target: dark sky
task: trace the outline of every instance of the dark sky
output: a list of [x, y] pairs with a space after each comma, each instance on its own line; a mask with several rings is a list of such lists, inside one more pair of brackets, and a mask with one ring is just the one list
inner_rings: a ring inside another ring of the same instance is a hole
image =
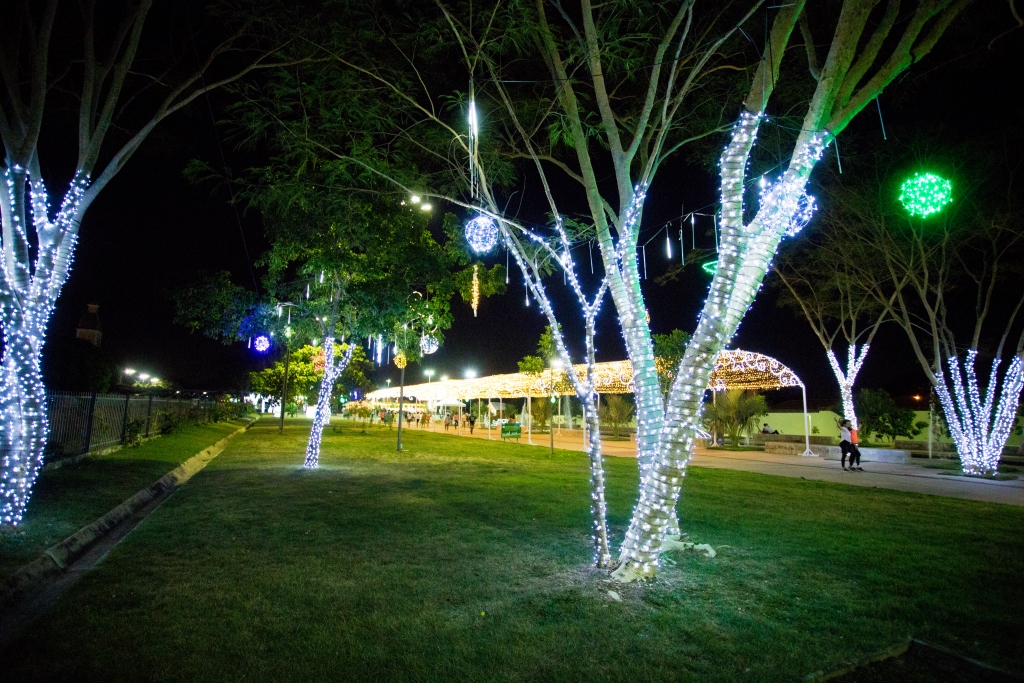
[[[236, 386], [258, 362], [241, 343], [228, 347], [172, 324], [173, 309], [164, 292], [187, 283], [201, 271], [229, 270], [238, 284], [250, 284], [249, 264], [265, 247], [259, 216], [235, 214], [224, 192], [188, 183], [181, 172], [192, 157], [220, 165], [219, 139], [230, 166], [241, 169], [251, 162], [223, 139], [227, 131], [215, 127], [205, 99], [166, 121], [101, 195], [86, 215], [72, 275], [62, 294], [50, 330], [50, 339], [71, 337], [87, 302], [100, 303], [105, 347], [123, 364], [166, 378], [187, 389], [221, 389]], [[1020, 33], [1003, 38], [992, 51], [984, 49], [985, 40], [966, 41], [961, 35], [914, 68], [880, 98], [886, 125], [895, 131], [935, 122], [966, 135], [1005, 124], [1007, 116], [1019, 118], [1023, 112], [1015, 97], [1024, 91]], [[483, 301], [476, 319], [467, 303], [453, 301], [455, 321], [441, 350], [422, 365], [455, 378], [470, 368], [481, 374], [515, 371], [518, 359], [534, 350], [545, 321], [535, 304], [525, 307], [523, 282], [513, 271], [508, 294]], [[741, 326], [735, 346], [774, 355], [805, 379], [811, 399], [826, 402], [837, 393], [822, 350], [804, 319], [778, 308], [767, 286]], [[643, 284], [655, 333], [693, 329], [710, 278], [695, 272], [663, 287], [652, 279], [668, 268], [663, 234], [647, 245], [646, 256], [649, 278]], [[706, 207], [716, 199], [717, 178], [704, 170], [679, 162], [666, 166], [651, 189], [644, 217], [642, 242], [680, 214], [680, 207]], [[893, 327], [881, 332], [857, 384], [884, 388], [901, 397], [918, 392], [926, 383], [900, 331]], [[598, 336], [599, 360], [625, 358], [610, 299], [605, 301]], [[580, 337], [577, 306], [554, 281], [550, 289], [572, 341]], [[881, 140], [878, 112], [873, 107], [861, 113], [850, 130], [851, 140]], [[697, 245], [711, 247], [713, 239], [698, 221]], [[991, 15], [1002, 26], [1011, 26], [1005, 6]], [[397, 380], [397, 370], [382, 368], [373, 378], [381, 384], [388, 375]], [[422, 368], [412, 365], [408, 382], [422, 381]], [[219, 118], [224, 100], [215, 95], [209, 103]], [[494, 252], [487, 262], [504, 262], [504, 252]], [[239, 221], [250, 253], [246, 257]], [[961, 55], [961, 46], [970, 42], [970, 49]], [[990, 23], [986, 35], [997, 33]], [[585, 255], [581, 267], [590, 271]], [[686, 248], [692, 245], [687, 227]], [[436, 222], [443, 211], [434, 209]]]

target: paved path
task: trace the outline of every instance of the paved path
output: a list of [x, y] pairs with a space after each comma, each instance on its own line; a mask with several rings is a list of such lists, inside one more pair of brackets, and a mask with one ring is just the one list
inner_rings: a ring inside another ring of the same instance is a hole
[[[698, 449], [691, 463], [696, 466], [727, 469], [861, 486], [881, 488], [982, 501], [1024, 506], [1024, 479], [997, 481], [942, 474], [942, 470], [928, 469], [923, 466], [928, 460], [912, 464], [864, 463], [865, 472], [842, 471], [839, 462], [813, 457], [787, 456], [754, 451], [735, 452]], [[554, 444], [556, 448], [571, 450], [584, 450], [584, 442], [581, 430], [555, 429]], [[603, 440], [603, 450], [606, 456], [636, 457], [636, 443], [631, 439], [622, 441]], [[475, 429], [471, 438], [491, 439], [498, 440], [498, 430]], [[537, 447], [550, 447], [550, 437], [547, 433], [532, 436], [533, 445]], [[470, 437], [466, 428], [461, 427], [457, 433], [452, 427], [446, 432], [453, 437]], [[429, 431], [445, 433], [443, 425], [432, 424]], [[528, 437], [525, 431], [520, 443], [528, 444]], [[413, 426], [410, 431], [421, 431]]]

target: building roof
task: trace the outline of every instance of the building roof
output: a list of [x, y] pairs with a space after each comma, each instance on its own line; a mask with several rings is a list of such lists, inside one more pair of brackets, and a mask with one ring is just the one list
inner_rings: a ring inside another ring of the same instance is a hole
[[[405, 386], [405, 397], [422, 401], [457, 400], [501, 398], [547, 397], [553, 394], [571, 395], [575, 393], [565, 371], [552, 369], [539, 373], [513, 373], [470, 379], [455, 379]], [[707, 388], [719, 391], [732, 388], [766, 390], [803, 386], [802, 382], [794, 372], [774, 358], [757, 353], [738, 350], [725, 350], [720, 353]], [[594, 369], [595, 389], [599, 394], [623, 394], [636, 392], [631, 362], [627, 360], [596, 364]], [[371, 392], [365, 397], [372, 400], [398, 399], [400, 387], [391, 387]], [[587, 366], [580, 363], [572, 368], [581, 378], [585, 376]]]

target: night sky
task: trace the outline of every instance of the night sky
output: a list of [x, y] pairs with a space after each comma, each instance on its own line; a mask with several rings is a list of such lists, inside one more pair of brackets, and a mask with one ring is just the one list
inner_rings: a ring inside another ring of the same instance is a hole
[[[246, 371], [260, 364], [241, 342], [228, 347], [172, 324], [173, 310], [165, 292], [190, 282], [202, 271], [230, 270], [236, 283], [251, 285], [250, 264], [266, 247], [260, 216], [231, 208], [225, 191], [188, 183], [181, 171], [193, 157], [220, 166], [219, 141], [233, 171], [245, 169], [253, 160], [234, 149], [223, 126], [215, 126], [227, 101], [219, 94], [198, 102], [164, 122], [87, 212], [73, 270], [58, 304], [49, 339], [72, 337], [87, 302], [99, 303], [104, 333], [103, 345], [121, 363], [170, 380], [183, 389], [235, 389], [244, 385]], [[998, 127], [1023, 115], [1017, 98], [1024, 89], [1020, 32], [1001, 39], [988, 51], [986, 40], [954, 34], [934, 53], [897, 82], [880, 99], [887, 129], [897, 131], [935, 123], [963, 136]], [[515, 371], [518, 359], [533, 352], [545, 322], [535, 304], [525, 307], [522, 279], [513, 272], [508, 294], [483, 301], [475, 319], [467, 302], [453, 301], [455, 321], [441, 350], [423, 365], [457, 378], [468, 368], [484, 374]], [[805, 320], [777, 306], [767, 286], [742, 324], [734, 346], [775, 356], [805, 379], [812, 401], [829, 404], [838, 393], [821, 347]], [[643, 284], [655, 333], [693, 329], [710, 279], [695, 271], [664, 287], [653, 280], [669, 266], [663, 233], [648, 244], [646, 254], [649, 276]], [[649, 193], [640, 242], [656, 234], [667, 221], [679, 219], [680, 211], [712, 206], [717, 194], [717, 178], [704, 166], [680, 159], [663, 168]], [[897, 396], [910, 396], [927, 385], [901, 330], [891, 326], [879, 333], [857, 385], [884, 388]], [[625, 358], [610, 298], [603, 307], [598, 334], [599, 361]], [[839, 139], [842, 154], [848, 138], [856, 144], [882, 144], [878, 111], [869, 107]], [[977, 6], [971, 19], [989, 37], [1011, 26], [1011, 18], [1003, 3], [987, 4], [986, 17]], [[577, 307], [555, 280], [549, 288], [574, 346], [581, 337]], [[529, 220], [538, 183], [527, 175], [519, 215]], [[697, 246], [712, 247], [714, 238], [697, 222]], [[372, 378], [381, 385], [386, 377], [397, 378], [397, 369], [382, 368]], [[412, 365], [407, 382], [425, 381], [419, 367]], [[487, 256], [488, 263], [504, 262], [504, 251]], [[434, 207], [434, 222], [439, 226], [444, 207]], [[678, 260], [678, 243], [673, 244], [673, 257]], [[768, 400], [796, 398], [780, 394]], [[686, 246], [692, 247], [687, 225]], [[836, 163], [830, 155], [822, 163]]]

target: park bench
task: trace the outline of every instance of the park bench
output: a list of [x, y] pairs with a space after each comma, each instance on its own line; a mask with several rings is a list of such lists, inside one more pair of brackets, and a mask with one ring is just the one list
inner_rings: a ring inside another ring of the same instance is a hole
[[501, 436], [502, 440], [513, 438], [518, 441], [521, 437], [522, 426], [518, 423], [507, 423], [501, 425]]

